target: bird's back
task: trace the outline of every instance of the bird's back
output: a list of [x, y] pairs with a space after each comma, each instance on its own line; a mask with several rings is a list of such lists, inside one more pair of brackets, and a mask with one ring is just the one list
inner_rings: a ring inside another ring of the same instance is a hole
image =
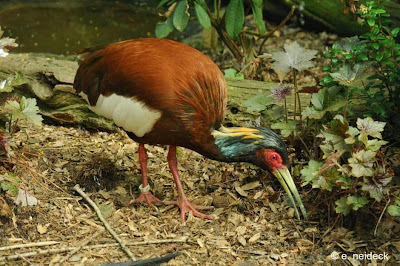
[[81, 63], [75, 78], [74, 85], [76, 91], [86, 97], [94, 112], [111, 119], [119, 126], [125, 129], [134, 140], [142, 143], [175, 145], [190, 148], [204, 154], [201, 149], [213, 149], [213, 139], [211, 135], [211, 131], [220, 127], [225, 114], [227, 95], [225, 80], [219, 68], [206, 56], [197, 50], [184, 44], [169, 40], [161, 39], [137, 39], [110, 44], [93, 51], [89, 50], [83, 50], [89, 54]]

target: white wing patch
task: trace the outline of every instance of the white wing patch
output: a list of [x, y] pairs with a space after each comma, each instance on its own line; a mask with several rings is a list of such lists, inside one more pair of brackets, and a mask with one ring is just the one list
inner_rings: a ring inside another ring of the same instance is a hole
[[[107, 97], [100, 95], [95, 106], [88, 106], [92, 111], [97, 114], [113, 120], [116, 125], [123, 128], [125, 130], [134, 133], [137, 137], [141, 137], [152, 130], [154, 124], [158, 121], [162, 114], [161, 112], [145, 106], [145, 104], [138, 101], [133, 98], [129, 98], [113, 94]], [[78, 94], [88, 102], [87, 95], [82, 92]]]

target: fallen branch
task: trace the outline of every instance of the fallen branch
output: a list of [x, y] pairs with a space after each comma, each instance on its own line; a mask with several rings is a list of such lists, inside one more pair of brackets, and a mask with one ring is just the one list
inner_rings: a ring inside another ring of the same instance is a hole
[[77, 185], [74, 186], [75, 191], [77, 191], [91, 206], [96, 212], [96, 213], [98, 217], [103, 223], [105, 227], [108, 231], [119, 244], [121, 248], [132, 260], [137, 260], [131, 252], [125, 245], [115, 232], [110, 226], [107, 222], [102, 215], [100, 210], [97, 206], [83, 191], [80, 187], [78, 183]]
[[[41, 250], [33, 252], [23, 253], [16, 255], [12, 255], [0, 257], [0, 262], [5, 261], [14, 260], [22, 258], [31, 257], [42, 255], [56, 254], [75, 250], [75, 247], [66, 247], [68, 248], [49, 249], [45, 250]], [[132, 246], [143, 245], [153, 244], [174, 243], [187, 242], [188, 238], [186, 237], [180, 237], [182, 238], [174, 239], [152, 240], [147, 241], [135, 242], [129, 242], [124, 245], [128, 246]], [[82, 250], [102, 248], [119, 246], [119, 243], [110, 243], [106, 244], [100, 244], [88, 246], [82, 246]]]
[[9, 250], [22, 248], [37, 247], [46, 246], [51, 245], [58, 244], [61, 242], [53, 241], [47, 241], [43, 242], [37, 242], [22, 244], [15, 245], [9, 246], [0, 247], [0, 251], [4, 251]]

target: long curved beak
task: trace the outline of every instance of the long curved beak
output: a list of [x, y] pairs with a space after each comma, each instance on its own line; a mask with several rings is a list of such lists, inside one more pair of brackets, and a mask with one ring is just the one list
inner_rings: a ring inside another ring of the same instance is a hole
[[299, 194], [295, 184], [289, 170], [285, 167], [280, 169], [274, 171], [273, 174], [278, 180], [279, 181], [289, 197], [290, 201], [294, 208], [297, 219], [301, 220], [300, 219], [300, 216], [298, 210], [296, 206], [295, 199], [299, 205], [302, 214], [305, 219], [307, 219], [307, 214]]

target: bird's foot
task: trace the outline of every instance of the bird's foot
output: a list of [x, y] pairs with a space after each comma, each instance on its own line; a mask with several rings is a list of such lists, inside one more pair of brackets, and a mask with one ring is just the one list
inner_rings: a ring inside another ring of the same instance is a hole
[[173, 204], [177, 205], [180, 209], [180, 214], [181, 222], [184, 223], [185, 221], [185, 214], [191, 211], [193, 215], [204, 219], [213, 219], [211, 215], [207, 215], [202, 213], [196, 210], [206, 210], [215, 209], [211, 206], [202, 206], [194, 204], [189, 201], [186, 196], [181, 197], [183, 198], [176, 201], [165, 201], [164, 203], [168, 205]]
[[140, 196], [136, 199], [130, 202], [136, 204], [134, 203], [145, 202], [150, 208], [153, 204], [153, 202], [156, 203], [161, 203], [163, 202], [154, 196], [152, 194], [149, 190], [150, 190], [150, 186], [148, 184], [144, 189], [141, 184], [139, 187], [139, 189], [141, 192]]

